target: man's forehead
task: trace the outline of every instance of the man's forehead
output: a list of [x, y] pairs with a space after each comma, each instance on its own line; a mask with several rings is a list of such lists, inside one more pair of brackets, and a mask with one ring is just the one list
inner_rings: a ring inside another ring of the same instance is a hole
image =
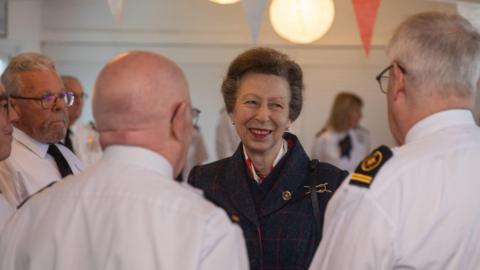
[[63, 89], [63, 83], [60, 77], [55, 70], [49, 69], [43, 70], [36, 70], [21, 72], [18, 74], [20, 77], [24, 88], [28, 91], [52, 92], [56, 92]]

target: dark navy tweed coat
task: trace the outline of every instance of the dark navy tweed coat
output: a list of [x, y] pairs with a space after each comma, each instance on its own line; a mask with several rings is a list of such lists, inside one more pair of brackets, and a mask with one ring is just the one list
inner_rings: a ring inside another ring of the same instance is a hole
[[[308, 168], [310, 160], [295, 135], [285, 133], [285, 138], [293, 142], [293, 146], [282, 159], [287, 159], [280, 163], [285, 166], [276, 166], [273, 170], [280, 170], [272, 188], [266, 196], [258, 211], [256, 207], [250, 191], [248, 181], [252, 181], [246, 169], [245, 161], [241, 144], [232, 157], [192, 169], [188, 182], [192, 185], [203, 190], [206, 198], [226, 210], [232, 221], [237, 222], [241, 227], [245, 236], [251, 269], [307, 269], [317, 248], [315, 237], [322, 237], [316, 234], [316, 223], [314, 217], [311, 198], [304, 186], [310, 186], [310, 173]], [[317, 184], [328, 183], [327, 187], [331, 192], [317, 193], [322, 225], [326, 204], [348, 173], [326, 163], [319, 163], [315, 172], [315, 180]], [[291, 197], [285, 196], [286, 192], [290, 192]]]

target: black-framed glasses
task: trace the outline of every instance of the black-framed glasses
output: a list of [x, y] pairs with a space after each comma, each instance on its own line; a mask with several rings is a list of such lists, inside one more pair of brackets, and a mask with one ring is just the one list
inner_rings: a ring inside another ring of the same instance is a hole
[[40, 97], [31, 97], [19, 96], [11, 95], [10, 98], [16, 99], [31, 100], [40, 101], [43, 109], [51, 109], [57, 104], [57, 100], [59, 99], [63, 101], [67, 107], [69, 107], [73, 105], [75, 98], [75, 96], [73, 92], [72, 92], [67, 91], [56, 94], [47, 94]]
[[[376, 79], [379, 85], [380, 89], [382, 93], [386, 94], [388, 89], [388, 85], [390, 77], [389, 71], [392, 69], [394, 64], [392, 64], [390, 65], [379, 73], [376, 77]], [[394, 63], [398, 66], [402, 73], [406, 74], [406, 72], [405, 68], [404, 68], [397, 63]]]
[[197, 125], [199, 118], [199, 116], [201, 112], [202, 111], [197, 108], [192, 108], [191, 111], [192, 119], [192, 123], [195, 127]]

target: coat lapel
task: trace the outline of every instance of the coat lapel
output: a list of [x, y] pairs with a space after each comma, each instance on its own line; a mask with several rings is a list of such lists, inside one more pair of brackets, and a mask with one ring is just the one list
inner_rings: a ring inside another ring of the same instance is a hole
[[241, 144], [234, 154], [229, 160], [225, 168], [225, 178], [222, 182], [223, 188], [227, 191], [227, 195], [237, 211], [244, 216], [254, 224], [258, 225], [259, 223], [254, 202], [247, 182], [248, 176], [245, 167], [245, 163], [243, 155], [242, 145]]
[[278, 179], [270, 192], [269, 192], [262, 205], [260, 217], [266, 216], [292, 202], [296, 201], [301, 198], [305, 197], [305, 192], [303, 187], [304, 183], [309, 176], [308, 163], [309, 165], [309, 158], [295, 136], [290, 134], [284, 135], [290, 140], [294, 140], [294, 144], [289, 153], [283, 158], [286, 158], [283, 168], [278, 168], [281, 170], [278, 175]]

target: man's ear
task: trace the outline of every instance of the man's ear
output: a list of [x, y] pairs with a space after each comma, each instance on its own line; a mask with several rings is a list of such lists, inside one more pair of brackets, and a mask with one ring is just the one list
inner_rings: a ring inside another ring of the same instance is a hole
[[182, 141], [184, 136], [186, 120], [186, 115], [188, 108], [186, 102], [182, 102], [178, 104], [177, 105], [171, 119], [171, 137], [178, 141]]
[[405, 83], [405, 74], [397, 64], [393, 64], [392, 74], [392, 84], [389, 90], [387, 91], [390, 91], [394, 101], [398, 99], [399, 98], [405, 98], [406, 94]]

